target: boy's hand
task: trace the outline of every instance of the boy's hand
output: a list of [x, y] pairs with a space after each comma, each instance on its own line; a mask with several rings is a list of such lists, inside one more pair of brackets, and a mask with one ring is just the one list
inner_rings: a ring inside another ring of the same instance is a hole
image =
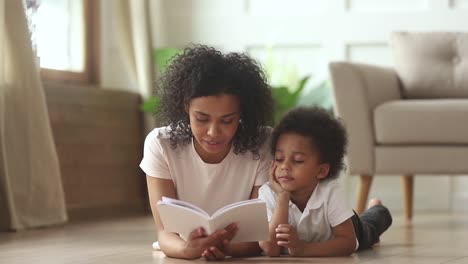
[[288, 248], [289, 254], [289, 255], [294, 256], [299, 256], [303, 253], [304, 249], [304, 242], [300, 240], [296, 231], [294, 227], [288, 224], [281, 224], [275, 229], [276, 233], [276, 238], [278, 239], [277, 244], [284, 247]]
[[281, 186], [279, 182], [276, 180], [275, 173], [277, 166], [273, 160], [269, 171], [269, 182], [270, 186], [275, 193], [278, 194], [284, 191]]

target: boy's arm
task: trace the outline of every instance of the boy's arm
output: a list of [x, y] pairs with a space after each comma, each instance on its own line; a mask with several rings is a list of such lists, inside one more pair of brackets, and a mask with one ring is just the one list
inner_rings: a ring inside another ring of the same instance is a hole
[[[293, 243], [293, 241], [288, 241], [292, 245], [301, 245], [298, 247], [292, 247], [285, 245], [290, 250], [291, 255], [305, 257], [322, 257], [345, 256], [349, 256], [355, 251], [356, 247], [356, 238], [351, 218], [338, 225], [333, 228], [334, 234], [334, 238], [330, 240], [316, 243]], [[292, 236], [292, 240], [298, 239], [296, 234], [289, 234]]]
[[271, 257], [280, 256], [281, 250], [281, 246], [279, 246], [277, 242], [278, 240], [276, 236], [276, 229], [279, 225], [284, 223], [288, 223], [289, 201], [290, 197], [288, 192], [280, 192], [277, 196], [277, 203], [269, 225], [269, 229], [270, 237], [269, 241], [260, 241], [259, 244], [260, 246], [267, 255]]
[[304, 256], [318, 256], [322, 257], [335, 256], [349, 256], [355, 251], [356, 247], [356, 237], [351, 219], [349, 219], [344, 222], [338, 225], [333, 228], [334, 234], [334, 238], [330, 240], [317, 243], [307, 243], [304, 247]]
[[279, 226], [277, 225], [288, 223], [289, 205], [290, 196], [289, 192], [284, 191], [281, 186], [277, 181], [275, 177], [275, 172], [277, 167], [275, 163], [276, 162], [272, 162], [269, 172], [269, 181], [270, 187], [276, 194], [276, 205], [272, 216], [269, 225], [269, 229], [270, 239], [267, 241], [259, 241], [259, 245], [266, 254], [271, 257], [280, 256], [281, 251], [281, 247], [278, 243], [276, 228]]

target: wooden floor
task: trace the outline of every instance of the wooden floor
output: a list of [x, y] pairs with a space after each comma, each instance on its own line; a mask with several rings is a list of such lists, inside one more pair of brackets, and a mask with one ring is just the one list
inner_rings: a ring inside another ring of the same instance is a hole
[[[137, 264], [142, 263], [162, 263], [167, 264], [194, 263], [189, 261], [166, 258], [161, 252], [153, 251], [151, 245], [155, 238], [152, 217], [142, 216], [112, 220], [102, 220], [69, 224], [65, 226], [14, 233], [0, 233], [0, 263], [11, 264], [22, 263], [110, 263], [114, 264], [121, 263]], [[401, 216], [396, 216], [392, 227], [381, 238], [381, 243], [370, 250], [356, 253], [349, 257], [341, 258], [319, 258], [297, 259], [283, 257], [270, 259], [262, 257], [243, 259], [227, 259], [224, 263], [335, 263], [452, 263], [468, 263], [468, 214], [417, 214], [411, 226], [406, 225]], [[205, 262], [197, 259], [197, 263]]]

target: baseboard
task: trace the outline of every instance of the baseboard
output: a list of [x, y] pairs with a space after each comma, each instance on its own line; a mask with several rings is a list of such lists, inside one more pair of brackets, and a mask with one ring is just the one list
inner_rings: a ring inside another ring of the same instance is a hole
[[146, 215], [151, 214], [148, 211], [146, 206], [143, 204], [141, 205], [123, 205], [113, 206], [99, 207], [77, 208], [69, 208], [67, 211], [70, 222], [101, 219], [114, 218], [131, 216]]
[[468, 212], [468, 205], [467, 207], [468, 201], [468, 193], [455, 193], [453, 194], [452, 207], [452, 212]]

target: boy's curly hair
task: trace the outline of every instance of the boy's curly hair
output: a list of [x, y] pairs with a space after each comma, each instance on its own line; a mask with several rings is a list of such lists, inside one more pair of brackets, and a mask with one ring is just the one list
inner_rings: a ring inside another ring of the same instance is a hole
[[247, 55], [240, 53], [233, 53], [223, 54], [211, 47], [203, 45], [194, 45], [185, 49], [183, 53], [174, 57], [157, 86], [157, 92], [161, 98], [161, 107], [159, 113], [162, 123], [170, 126], [170, 139], [173, 147], [183, 144], [187, 144], [191, 141], [192, 135], [189, 122], [189, 118], [186, 108], [192, 99], [198, 97], [219, 95], [224, 93], [238, 96], [240, 100], [241, 122], [233, 139], [234, 150], [236, 154], [250, 151], [257, 157], [259, 148], [268, 137], [266, 127], [272, 123], [273, 107], [273, 98], [264, 73], [259, 65]]
[[271, 151], [274, 156], [277, 143], [280, 136], [286, 133], [296, 133], [310, 139], [311, 146], [314, 146], [319, 152], [321, 163], [328, 163], [330, 167], [327, 179], [338, 178], [339, 172], [345, 168], [344, 160], [344, 156], [346, 152], [347, 140], [346, 131], [341, 122], [324, 109], [317, 107], [300, 107], [292, 110], [285, 114], [274, 130], [272, 135], [271, 146]]

